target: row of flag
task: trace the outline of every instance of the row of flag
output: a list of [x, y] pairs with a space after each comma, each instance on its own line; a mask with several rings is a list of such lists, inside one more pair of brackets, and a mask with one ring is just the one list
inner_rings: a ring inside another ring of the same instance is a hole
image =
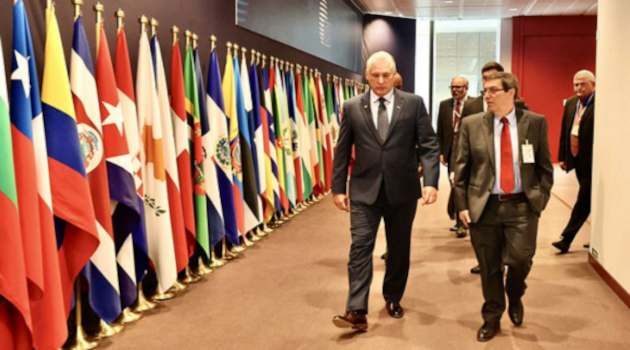
[[320, 75], [282, 67], [272, 60], [269, 65], [240, 57], [229, 48], [222, 76], [217, 53], [213, 49], [205, 82], [197, 46], [187, 43], [183, 61], [177, 40], [173, 42], [169, 86], [157, 35], [143, 31], [140, 38], [137, 73], [134, 85], [125, 31], [119, 27], [113, 61], [102, 21], [98, 25], [96, 58], [93, 62], [81, 15], [75, 18], [69, 75], [54, 7], [47, 8], [44, 71], [40, 92], [31, 34], [23, 0], [15, 1], [13, 16], [13, 47], [9, 90], [5, 84], [4, 64], [0, 61], [0, 229], [3, 239], [0, 249], [0, 349], [59, 349], [68, 337], [66, 321], [73, 306], [73, 286], [80, 274], [87, 282], [89, 305], [104, 322], [111, 323], [138, 298], [138, 286], [150, 268], [155, 271], [159, 293], [169, 290], [194, 256], [209, 261], [213, 247], [225, 240], [238, 247], [247, 233], [294, 210], [311, 197], [324, 195], [330, 190], [334, 152], [343, 102], [359, 93], [358, 86], [323, 80]]

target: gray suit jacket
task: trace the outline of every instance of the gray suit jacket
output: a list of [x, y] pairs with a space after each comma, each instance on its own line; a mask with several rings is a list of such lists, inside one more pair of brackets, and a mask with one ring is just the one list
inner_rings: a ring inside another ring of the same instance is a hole
[[[461, 129], [459, 135], [458, 153], [455, 162], [455, 200], [458, 211], [469, 210], [472, 223], [477, 222], [483, 212], [495, 181], [495, 165], [493, 112], [477, 113], [462, 120]], [[549, 200], [551, 188], [553, 184], [553, 168], [549, 151], [547, 122], [544, 116], [518, 108], [516, 108], [519, 154], [520, 175], [524, 192], [533, 211], [540, 215]], [[531, 164], [523, 164], [522, 146], [527, 141], [534, 146], [535, 163]]]
[[382, 184], [384, 184], [388, 202], [393, 205], [419, 199], [422, 195], [418, 175], [418, 160], [424, 168], [424, 185], [437, 187], [439, 176], [439, 146], [422, 98], [418, 96], [394, 89], [394, 107], [386, 141], [381, 141], [372, 117], [368, 92], [355, 97], [345, 102], [338, 140], [333, 169], [332, 192], [338, 194], [346, 194], [348, 169], [353, 145], [355, 149], [355, 160], [350, 182], [350, 200], [371, 206], [376, 200]]

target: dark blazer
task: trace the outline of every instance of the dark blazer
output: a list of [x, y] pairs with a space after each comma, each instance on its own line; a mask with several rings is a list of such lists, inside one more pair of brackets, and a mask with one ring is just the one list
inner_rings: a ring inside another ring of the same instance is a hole
[[445, 160], [450, 163], [451, 152], [453, 143], [453, 120], [454, 100], [452, 97], [441, 102], [439, 106], [437, 128], [437, 136], [440, 147], [440, 155], [444, 156]]
[[[472, 222], [477, 222], [485, 207], [495, 181], [495, 163], [493, 113], [487, 112], [473, 115], [463, 119], [459, 136], [459, 149], [455, 164], [455, 200], [458, 211], [469, 210]], [[550, 155], [547, 135], [548, 131], [547, 122], [544, 116], [518, 108], [516, 108], [521, 183], [525, 194], [533, 211], [539, 215], [545, 207], [550, 197], [550, 193], [553, 182], [553, 168]], [[521, 145], [525, 144], [526, 140], [533, 145], [535, 160], [534, 164], [524, 164]]]
[[437, 188], [439, 176], [439, 146], [423, 101], [421, 97], [394, 89], [394, 107], [387, 138], [382, 142], [375, 127], [370, 108], [370, 92], [359, 95], [345, 102], [343, 108], [343, 117], [340, 128], [333, 168], [332, 193], [346, 194], [348, 169], [353, 145], [355, 149], [355, 159], [350, 181], [350, 200], [371, 206], [376, 200], [382, 184], [384, 184], [388, 203], [394, 205], [422, 198], [418, 170], [419, 160], [424, 170], [424, 186], [432, 186]]
[[[580, 158], [580, 164], [586, 167], [584, 174], [591, 174], [592, 170], [593, 146], [594, 124], [595, 95], [589, 104], [584, 112], [580, 123], [578, 140], [579, 144], [579, 149], [578, 158]], [[572, 127], [577, 105], [578, 97], [575, 96], [567, 100], [564, 110], [558, 157], [558, 160], [566, 163], [568, 172], [576, 167], [576, 159], [572, 154], [570, 148], [570, 138]]]

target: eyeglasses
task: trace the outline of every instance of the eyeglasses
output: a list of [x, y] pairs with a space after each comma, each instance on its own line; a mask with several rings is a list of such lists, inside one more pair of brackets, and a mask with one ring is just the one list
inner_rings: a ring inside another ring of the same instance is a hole
[[481, 90], [480, 92], [482, 96], [489, 95], [495, 95], [499, 92], [501, 91], [505, 91], [505, 89], [489, 89], [485, 90]]
[[449, 89], [452, 90], [458, 90], [463, 89], [468, 87], [466, 85], [462, 86], [451, 86], [453, 85], [449, 86]]

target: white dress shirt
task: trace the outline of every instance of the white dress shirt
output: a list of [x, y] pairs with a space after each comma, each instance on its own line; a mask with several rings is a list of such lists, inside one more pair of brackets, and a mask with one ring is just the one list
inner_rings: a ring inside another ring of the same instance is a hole
[[[511, 193], [519, 193], [523, 192], [522, 184], [520, 175], [519, 158], [519, 144], [515, 109], [513, 109], [507, 116], [512, 147], [512, 151], [514, 179], [515, 186]], [[502, 116], [494, 115], [493, 123], [494, 125], [494, 140], [495, 162], [495, 182], [492, 190], [492, 194], [504, 194], [504, 191], [500, 188], [501, 180], [501, 136], [503, 128], [503, 124], [501, 121]]]
[[[371, 89], [370, 92], [370, 108], [374, 124], [378, 130], [378, 111], [380, 103], [379, 100], [381, 97], [377, 96]], [[394, 105], [394, 89], [393, 89], [382, 97], [386, 100], [384, 103], [386, 107], [387, 111], [388, 119], [390, 125], [392, 117]]]

